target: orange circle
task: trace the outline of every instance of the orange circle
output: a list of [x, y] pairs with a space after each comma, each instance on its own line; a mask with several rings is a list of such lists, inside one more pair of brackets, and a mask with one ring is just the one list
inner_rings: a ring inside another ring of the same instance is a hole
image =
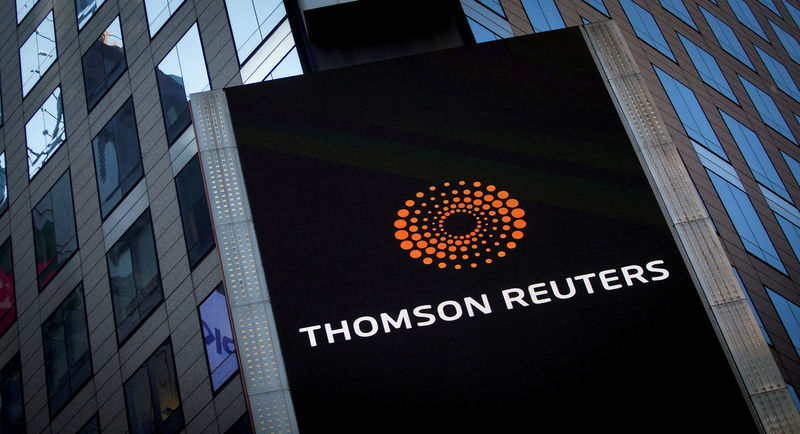
[[503, 251], [498, 251], [497, 254], [498, 257], [503, 257], [507, 254]]
[[509, 223], [511, 221], [511, 217], [507, 215], [504, 215], [501, 220], [505, 223]]
[[519, 202], [515, 199], [511, 198], [513, 199], [509, 199], [506, 201], [506, 205], [511, 208], [516, 208], [519, 204]]
[[408, 228], [408, 230], [411, 232], [416, 232], [418, 231], [418, 227], [415, 225], [413, 225]]
[[446, 263], [442, 262], [441, 261], [438, 265], [439, 268], [442, 269], [446, 267]]
[[406, 227], [407, 223], [406, 221], [402, 219], [399, 219], [394, 222], [394, 226], [398, 229], [402, 229], [402, 228]]
[[406, 209], [402, 209], [397, 212], [397, 215], [402, 218], [406, 217], [409, 215], [409, 211]]
[[400, 245], [403, 250], [408, 250], [412, 248], [413, 248], [413, 242], [408, 240], [402, 241]]
[[518, 240], [522, 238], [523, 238], [523, 233], [520, 231], [514, 231], [512, 234], [512, 236], [513, 238]]
[[494, 200], [491, 204], [493, 207], [498, 208], [502, 207], [503, 204], [502, 201], [498, 200]]
[[416, 245], [418, 248], [423, 249], [428, 246], [428, 244], [425, 240], [421, 240], [417, 242]]
[[429, 246], [425, 249], [425, 253], [429, 255], [435, 254], [436, 250], [433, 246]]
[[415, 203], [413, 200], [407, 200], [405, 203], [406, 206], [409, 207], [413, 207]]
[[417, 241], [421, 239], [422, 237], [419, 233], [415, 233], [411, 235], [411, 239], [415, 241]]
[[504, 207], [500, 207], [497, 212], [501, 215], [506, 215], [508, 213], [508, 209]]
[[440, 251], [436, 253], [436, 257], [440, 259], [444, 258], [446, 255], [446, 253], [442, 251]]
[[409, 253], [409, 255], [413, 258], [418, 258], [422, 256], [422, 252], [418, 250], [411, 250]]
[[497, 197], [501, 199], [505, 199], [508, 198], [509, 195], [507, 191], [501, 191], [497, 193]]
[[461, 265], [459, 264], [457, 264], [453, 267], [456, 269], [460, 269], [461, 267]]
[[404, 230], [399, 230], [395, 232], [395, 235], [396, 239], [401, 240], [408, 238], [408, 232]]
[[526, 226], [526, 222], [523, 220], [515, 220], [514, 223], [513, 222], [515, 228], [520, 229], [524, 228]]
[[425, 195], [421, 192], [417, 192], [416, 195], [416, 197], [421, 198]]
[[516, 247], [516, 243], [512, 241], [511, 241], [506, 244], [507, 248], [512, 249], [514, 249]]
[[433, 261], [432, 258], [428, 257], [427, 257], [423, 259], [423, 263], [426, 265], [430, 265]]
[[486, 188], [486, 190], [492, 192], [496, 190], [496, 187], [493, 185], [487, 185]]
[[524, 210], [520, 209], [521, 208], [517, 208], [513, 210], [512, 209], [511, 215], [516, 218], [520, 218], [524, 216], [525, 214]]

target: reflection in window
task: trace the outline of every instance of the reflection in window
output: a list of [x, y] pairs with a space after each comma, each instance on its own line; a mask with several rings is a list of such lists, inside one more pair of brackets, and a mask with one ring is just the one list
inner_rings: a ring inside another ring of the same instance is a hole
[[146, 0], [144, 1], [147, 18], [150, 37], [152, 38], [168, 20], [184, 1], [185, 0]]
[[26, 124], [26, 142], [27, 146], [29, 179], [32, 179], [66, 139], [64, 120], [61, 97], [61, 90], [58, 86]]
[[146, 434], [153, 433], [166, 434], [178, 432], [183, 426], [183, 416], [177, 382], [170, 339], [167, 339], [124, 384], [129, 429], [132, 434]]
[[16, 0], [16, 10], [17, 24], [21, 23], [24, 18], [26, 17], [29, 12], [38, 1], [39, 0]]
[[706, 170], [723, 205], [731, 220], [736, 231], [746, 250], [753, 255], [785, 274], [786, 270], [779, 257], [763, 225], [746, 193], [711, 171]]
[[776, 84], [778, 88], [797, 101], [800, 102], [800, 92], [785, 66], [762, 50], [758, 46], [754, 46]]
[[196, 154], [178, 174], [175, 179], [186, 244], [190, 266], [193, 268], [213, 247], [215, 243], [200, 164], [199, 158]]
[[766, 40], [767, 37], [750, 8], [743, 0], [727, 0], [738, 20], [752, 31]]
[[111, 211], [136, 184], [142, 176], [143, 172], [133, 104], [130, 97], [92, 141], [102, 219], [106, 217]]
[[76, 0], [76, 10], [78, 25], [79, 30], [83, 28], [94, 14], [104, 2], [106, 0]]
[[6, 169], [5, 152], [0, 153], [0, 214], [2, 214], [8, 207], [9, 202], [8, 197], [8, 189]]
[[204, 337], [206, 354], [211, 376], [212, 389], [216, 392], [238, 369], [238, 365], [235, 345], [231, 323], [228, 312], [227, 301], [222, 283], [199, 306], [200, 319]]
[[566, 27], [560, 13], [553, 0], [522, 0], [523, 7], [532, 25], [534, 32], [541, 32], [559, 29]]
[[53, 16], [53, 11], [50, 12], [23, 44], [19, 49], [22, 83], [22, 92], [24, 98], [55, 61], [57, 57], [56, 43]]
[[91, 357], [82, 284], [71, 292], [42, 325], [45, 366], [50, 414], [54, 415], [75, 395], [92, 374]]
[[0, 335], [1, 337], [14, 321], [16, 317], [15, 300], [12, 257], [11, 250], [11, 240], [9, 237], [0, 247]]
[[87, 106], [90, 111], [106, 92], [122, 74], [127, 67], [119, 17], [118, 15], [93, 44], [82, 58]]
[[266, 81], [299, 75], [301, 75], [303, 72], [298, 53], [295, 46], [275, 67], [265, 78], [264, 81]]
[[205, 91], [210, 89], [208, 77], [197, 24], [196, 22], [183, 36], [159, 64], [156, 71], [168, 142], [172, 144], [178, 137], [191, 123], [190, 107], [188, 101], [190, 94]]
[[467, 16], [467, 21], [471, 31], [476, 41], [476, 43], [480, 43], [502, 39], [501, 37], [480, 24], [471, 18]]
[[22, 384], [19, 355], [17, 353], [0, 371], [0, 432], [5, 433], [12, 433], [25, 432], [25, 420], [23, 402]]
[[754, 104], [760, 116], [764, 122], [766, 124], [797, 145], [797, 142], [791, 132], [787, 124], [774, 101], [769, 95], [742, 77], [738, 76], [741, 82]]
[[682, 0], [660, 0], [662, 7], [671, 13], [696, 30], [698, 29]]
[[149, 210], [146, 210], [129, 228], [107, 253], [107, 259], [113, 307], [117, 329], [118, 342], [123, 343], [148, 314], [153, 311], [163, 299], [163, 295]]
[[800, 354], [800, 307], [795, 304], [776, 292], [765, 286], [768, 294], [779, 315], [779, 317], [787, 332], [796, 351]]
[[78, 249], [69, 171], [66, 171], [32, 211], [37, 273], [40, 292]]
[[754, 305], [746, 289], [736, 268], [733, 268], [733, 270], [741, 287], [751, 309], [766, 341], [770, 345], [772, 345], [772, 342], [768, 335], [766, 330]]
[[602, 0], [584, 0], [584, 2], [588, 4], [606, 16], [610, 18], [610, 15], [605, 5]]
[[675, 62], [674, 56], [670, 49], [653, 16], [646, 10], [636, 3], [631, 0], [621, 0], [620, 3], [632, 26], [637, 36], [642, 40]]
[[682, 35], [678, 33], [679, 38], [684, 46], [691, 60], [703, 81], [710, 86], [730, 99], [738, 104], [738, 101], [735, 96], [733, 91], [725, 78], [714, 57]]
[[797, 63], [800, 63], [800, 43], [793, 37], [787, 32], [777, 25], [771, 21], [768, 21], [775, 32], [791, 59]]
[[245, 1], [226, 0], [225, 2], [240, 64], [244, 62], [274, 30], [286, 16], [286, 11], [282, 0]]
[[722, 48], [727, 52], [750, 68], [754, 68], [742, 46], [731, 27], [730, 27], [714, 15], [698, 5], [713, 33]]

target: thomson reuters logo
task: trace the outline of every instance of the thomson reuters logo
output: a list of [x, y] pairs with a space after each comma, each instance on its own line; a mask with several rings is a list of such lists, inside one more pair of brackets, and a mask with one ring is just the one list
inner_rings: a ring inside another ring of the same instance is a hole
[[507, 191], [498, 189], [495, 185], [485, 185], [477, 181], [470, 183], [459, 181], [454, 183], [445, 182], [440, 186], [431, 186], [425, 191], [416, 192], [414, 199], [406, 200], [403, 208], [397, 211], [398, 218], [394, 221], [395, 237], [400, 243], [400, 247], [412, 258], [421, 260], [424, 265], [434, 265], [443, 269], [449, 267], [456, 269], [475, 268], [482, 264], [490, 264], [497, 259], [505, 257], [509, 252], [517, 247], [517, 242], [524, 237], [523, 230], [526, 225], [525, 212], [519, 205], [519, 201], [511, 197]]

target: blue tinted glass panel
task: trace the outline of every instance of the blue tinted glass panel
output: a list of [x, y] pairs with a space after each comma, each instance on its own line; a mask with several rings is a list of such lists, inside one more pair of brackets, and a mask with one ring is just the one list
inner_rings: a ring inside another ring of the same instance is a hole
[[475, 39], [477, 43], [492, 41], [502, 39], [501, 37], [486, 28], [472, 19], [467, 16], [467, 21], [469, 25]]
[[83, 28], [94, 14], [104, 2], [106, 0], [76, 0], [76, 13], [78, 22], [78, 26], [79, 30]]
[[594, 8], [602, 13], [606, 16], [610, 18], [610, 15], [605, 5], [602, 0], [584, 0], [585, 2]]
[[791, 203], [791, 200], [788, 193], [756, 133], [751, 130], [723, 111], [719, 110], [723, 119], [752, 172], [756, 180], [761, 184], [785, 199]]
[[523, 6], [535, 32], [541, 32], [551, 30], [560, 29], [565, 27], [562, 17], [553, 0], [522, 0]]
[[771, 21], [769, 21], [771, 26], [775, 32], [778, 38], [793, 61], [800, 64], [800, 43], [793, 37], [789, 33], [785, 31], [780, 27]]
[[621, 0], [620, 2], [637, 36], [651, 46], [675, 62], [674, 56], [670, 49], [653, 16], [646, 10], [636, 3], [631, 0]]
[[800, 162], [792, 158], [782, 151], [781, 152], [788, 167], [792, 173], [797, 183], [800, 184]]
[[660, 0], [662, 7], [676, 16], [690, 26], [696, 30], [698, 29], [682, 0]]
[[144, 0], [149, 32], [151, 38], [155, 35], [184, 1], [185, 0]]
[[40, 201], [32, 211], [33, 231], [37, 274], [40, 291], [48, 284], [78, 249], [75, 219], [73, 209], [72, 192], [69, 171], [66, 171]]
[[796, 226], [792, 223], [780, 215], [776, 213], [774, 214], [786, 237], [796, 257], [796, 258], [800, 259], [800, 228]]
[[286, 11], [282, 0], [241, 1], [227, 0], [225, 2], [237, 51], [239, 62], [243, 63], [251, 55], [282, 21], [286, 16]]
[[742, 46], [731, 27], [730, 27], [715, 16], [703, 8], [698, 6], [706, 19], [712, 31], [722, 48], [727, 52], [753, 70], [754, 68]]
[[506, 16], [500, 3], [499, 0], [478, 0], [478, 2], [485, 6], [499, 15], [505, 19]]
[[57, 53], [55, 33], [53, 18], [53, 12], [51, 11], [22, 45], [19, 50], [22, 84], [22, 95], [25, 97], [55, 61], [57, 57]]
[[267, 76], [264, 81], [294, 76], [303, 74], [302, 66], [295, 46]]
[[713, 152], [727, 161], [728, 159], [697, 99], [693, 91], [657, 67], [653, 66], [679, 118], [687, 133], [687, 135]]
[[764, 227], [746, 193], [714, 173], [706, 170], [746, 250], [753, 255], [785, 274], [786, 270], [779, 257]]
[[800, 10], [789, 2], [785, 0], [783, 2], [783, 3], [789, 12], [794, 21], [797, 26], [800, 26]]
[[755, 46], [756, 50], [764, 63], [766, 67], [776, 84], [778, 88], [797, 101], [800, 102], [800, 92], [785, 66], [762, 50], [757, 46]]
[[228, 313], [227, 300], [221, 283], [199, 307], [201, 324], [203, 331], [207, 359], [211, 374], [212, 389], [216, 392], [238, 369], [236, 351], [230, 319]]
[[800, 353], [800, 307], [785, 298], [776, 292], [765, 286], [768, 294], [779, 315], [780, 319], [784, 326], [796, 350]]
[[800, 410], [800, 399], [799, 399], [795, 389], [792, 385], [787, 383], [787, 387], [789, 391], [798, 410]]
[[690, 57], [702, 80], [707, 84], [738, 104], [738, 101], [735, 96], [733, 91], [724, 76], [715, 59], [711, 55], [682, 35], [678, 34], [681, 41]]
[[767, 37], [750, 8], [743, 0], [728, 0], [730, 6], [739, 21], [755, 33], [765, 39], [767, 39]]
[[772, 0], [759, 0], [759, 2], [771, 10], [776, 14], [779, 16], [782, 16], [773, 2]]
[[581, 20], [583, 24], [590, 24], [590, 22], [585, 18], [581, 16]]
[[29, 179], [32, 179], [57, 150], [66, 139], [64, 119], [64, 113], [62, 107], [61, 90], [58, 86], [26, 124], [26, 143], [27, 147]]
[[768, 344], [772, 345], [771, 339], [769, 337], [764, 326], [756, 309], [743, 283], [737, 270], [734, 267], [733, 270], [742, 289], [747, 299], [749, 305], [752, 311], [761, 330], [764, 337]]
[[738, 76], [741, 82], [754, 104], [760, 116], [764, 122], [766, 124], [797, 145], [797, 142], [792, 134], [790, 129], [780, 112], [773, 99], [763, 91], [742, 77]]
[[16, 0], [16, 12], [17, 24], [21, 23], [24, 18], [26, 17], [29, 12], [38, 1], [39, 0]]

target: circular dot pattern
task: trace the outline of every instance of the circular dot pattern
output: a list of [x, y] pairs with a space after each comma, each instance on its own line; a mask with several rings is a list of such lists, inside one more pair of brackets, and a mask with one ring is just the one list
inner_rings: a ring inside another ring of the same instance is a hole
[[462, 181], [446, 182], [439, 186], [430, 186], [426, 190], [415, 193], [413, 199], [405, 200], [403, 208], [397, 211], [397, 219], [393, 222], [394, 234], [401, 247], [410, 257], [441, 269], [472, 269], [504, 257], [515, 248], [524, 236], [523, 230], [526, 226], [525, 213], [518, 200], [511, 197], [510, 193], [491, 184], [485, 185], [478, 181], [470, 182]]

